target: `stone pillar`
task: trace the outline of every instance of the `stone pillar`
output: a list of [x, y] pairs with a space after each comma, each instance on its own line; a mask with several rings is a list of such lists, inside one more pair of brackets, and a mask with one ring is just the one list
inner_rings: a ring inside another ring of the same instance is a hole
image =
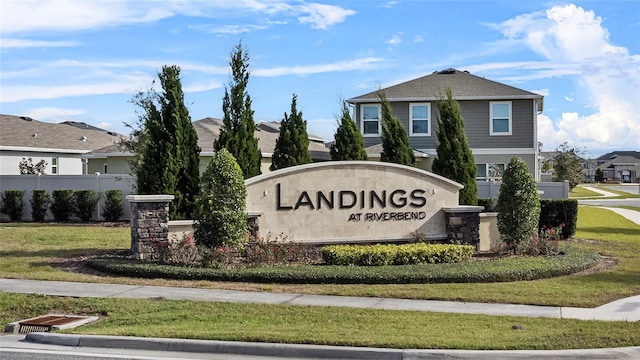
[[129, 195], [125, 197], [131, 204], [131, 218], [130, 222], [131, 232], [131, 254], [133, 258], [140, 259], [148, 259], [153, 257], [154, 253], [154, 243], [164, 243], [168, 241], [169, 229], [168, 230], [169, 214], [169, 204], [174, 199], [174, 195]]
[[480, 218], [479, 214], [483, 211], [483, 206], [458, 206], [454, 207], [442, 208], [445, 213], [446, 229], [451, 241], [452, 240], [461, 243], [475, 246], [477, 252], [479, 251], [480, 237]]
[[249, 238], [248, 241], [250, 242], [254, 242], [260, 239], [259, 224], [259, 218], [262, 214], [262, 212], [247, 212], [248, 217], [247, 220], [247, 225]]

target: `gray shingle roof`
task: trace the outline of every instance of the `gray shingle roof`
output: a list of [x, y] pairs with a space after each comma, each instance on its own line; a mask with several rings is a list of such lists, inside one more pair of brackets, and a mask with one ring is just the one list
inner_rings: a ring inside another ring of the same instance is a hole
[[[222, 125], [222, 120], [208, 117], [203, 119], [192, 122], [198, 136], [198, 144], [203, 154], [212, 154], [214, 141], [218, 138]], [[257, 124], [254, 135], [258, 140], [258, 145], [261, 150], [263, 157], [270, 156], [275, 146], [276, 140], [279, 135], [279, 123], [275, 122], [261, 122]], [[309, 135], [310, 140], [309, 149], [313, 160], [330, 160], [329, 149], [325, 147], [322, 141], [319, 137], [313, 135]], [[117, 146], [113, 145], [91, 152], [90, 155], [107, 154], [113, 154], [120, 151]]]
[[[382, 89], [389, 101], [416, 100], [435, 100], [449, 87], [452, 91], [454, 98], [461, 100], [474, 99], [527, 99], [542, 98], [542, 95], [537, 94], [471, 74], [467, 72], [450, 68], [442, 71], [435, 72], [431, 74]], [[349, 103], [370, 102], [378, 102], [377, 90], [369, 93], [349, 99]]]
[[16, 148], [49, 149], [53, 151], [67, 151], [77, 153], [86, 152], [112, 145], [121, 139], [122, 135], [94, 127], [90, 125], [78, 122], [52, 123], [42, 122], [26, 117], [0, 114], [0, 146], [4, 148]]

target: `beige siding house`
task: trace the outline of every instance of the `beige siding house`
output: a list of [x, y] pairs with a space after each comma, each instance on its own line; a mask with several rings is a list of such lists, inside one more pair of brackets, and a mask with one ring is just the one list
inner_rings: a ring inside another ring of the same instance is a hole
[[20, 175], [19, 164], [23, 159], [31, 158], [34, 164], [42, 160], [47, 163], [44, 174], [53, 175], [77, 175], [85, 173], [86, 167], [81, 156], [94, 150], [112, 145], [120, 140], [121, 135], [79, 122], [48, 123], [35, 120], [30, 118], [10, 115], [0, 115], [0, 175]]
[[[119, 144], [114, 144], [107, 147], [90, 152], [82, 156], [87, 162], [87, 173], [91, 174], [97, 172], [111, 174], [129, 174], [129, 167], [128, 162], [132, 159], [132, 155], [124, 150]], [[206, 118], [192, 122], [198, 136], [198, 144], [201, 149], [200, 158], [200, 167], [202, 173], [205, 169], [214, 153], [213, 147], [214, 141], [218, 138], [222, 125], [222, 120], [213, 118]], [[279, 122], [261, 122], [256, 125], [255, 136], [258, 140], [258, 145], [262, 153], [261, 172], [265, 173], [269, 172], [273, 150], [279, 134]], [[313, 135], [309, 135], [310, 142], [309, 149], [314, 162], [326, 161], [330, 160], [329, 149], [325, 147], [323, 139]]]
[[[543, 108], [543, 96], [451, 68], [382, 89], [391, 105], [393, 113], [397, 116], [407, 130], [410, 143], [419, 156], [417, 156], [416, 166], [430, 171], [438, 143], [436, 133], [438, 112], [436, 102], [449, 87], [461, 107], [467, 139], [474, 156], [478, 170], [478, 181], [501, 177], [502, 171], [513, 156], [518, 156], [526, 162], [535, 179], [539, 180], [538, 160], [537, 115], [541, 113]], [[354, 118], [364, 137], [367, 150], [371, 157], [379, 156], [381, 139], [380, 106], [376, 91], [347, 100], [354, 108]]]

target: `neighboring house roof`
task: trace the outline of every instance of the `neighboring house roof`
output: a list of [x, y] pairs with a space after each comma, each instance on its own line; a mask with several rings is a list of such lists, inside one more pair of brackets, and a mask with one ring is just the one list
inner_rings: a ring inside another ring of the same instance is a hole
[[[450, 88], [455, 99], [462, 100], [538, 99], [542, 102], [543, 96], [538, 94], [477, 76], [465, 71], [450, 68], [445, 70], [435, 72], [431, 74], [382, 89], [389, 101], [432, 101], [440, 98], [446, 89]], [[354, 103], [379, 102], [377, 95], [378, 90], [350, 99], [347, 102]], [[538, 110], [542, 111], [541, 104]]]
[[[218, 138], [223, 125], [222, 120], [214, 118], [209, 117], [193, 122], [198, 138], [198, 145], [201, 149], [201, 155], [212, 155], [214, 151], [213, 147], [214, 141]], [[271, 157], [278, 137], [280, 124], [276, 122], [261, 122], [256, 125], [256, 130], [254, 135], [258, 140], [258, 145], [261, 150], [263, 157]], [[316, 135], [309, 134], [310, 143], [309, 149], [312, 159], [319, 161], [330, 160], [329, 149], [324, 146], [324, 140]], [[129, 156], [130, 154], [120, 149], [118, 145], [111, 145], [104, 148], [96, 150], [86, 155], [93, 158], [103, 158], [109, 156]]]
[[613, 158], [598, 166], [598, 168], [603, 169], [611, 168], [617, 166], [640, 166], [640, 158], [636, 158], [635, 156], [617, 156]]
[[614, 159], [618, 157], [622, 157], [622, 156], [635, 158], [636, 160], [640, 160], [640, 152], [638, 151], [613, 151], [615, 152], [610, 152], [600, 156], [600, 157], [596, 158], [596, 160], [609, 160]]
[[100, 148], [112, 145], [121, 139], [122, 135], [104, 130], [90, 125], [78, 122], [49, 123], [39, 121], [26, 117], [0, 114], [0, 149], [4, 150], [49, 152], [82, 154]]
[[[379, 143], [365, 148], [365, 152], [367, 153], [368, 157], [373, 158], [380, 157], [382, 152], [383, 152], [383, 147], [382, 143]], [[430, 157], [430, 155], [424, 152], [414, 149], [413, 150], [414, 155], [417, 159], [422, 157], [426, 158]]]

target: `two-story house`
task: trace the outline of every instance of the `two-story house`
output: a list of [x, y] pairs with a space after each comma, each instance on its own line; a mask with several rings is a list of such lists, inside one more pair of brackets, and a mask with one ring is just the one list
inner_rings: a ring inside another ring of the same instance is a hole
[[[539, 181], [537, 122], [537, 115], [542, 113], [544, 96], [451, 68], [382, 89], [391, 105], [393, 113], [400, 120], [407, 130], [411, 146], [418, 152], [426, 155], [417, 159], [416, 166], [429, 171], [438, 146], [437, 131], [438, 111], [436, 101], [442, 97], [447, 88], [451, 89], [454, 97], [460, 104], [468, 143], [473, 153], [478, 170], [478, 180], [484, 180], [494, 178], [500, 178], [507, 164], [513, 156], [518, 156], [526, 162], [535, 179]], [[378, 90], [346, 100], [354, 107], [354, 117], [363, 135], [368, 154], [373, 158], [379, 155], [381, 139], [381, 107], [377, 94]]]

